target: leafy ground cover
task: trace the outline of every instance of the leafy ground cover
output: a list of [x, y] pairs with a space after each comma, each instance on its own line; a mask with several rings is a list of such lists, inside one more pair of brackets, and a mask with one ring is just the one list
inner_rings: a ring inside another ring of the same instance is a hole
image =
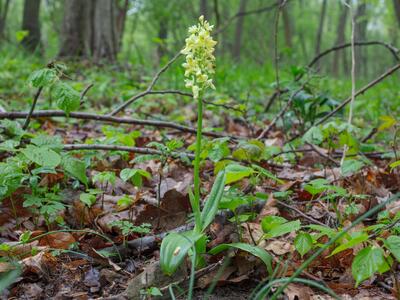
[[[101, 71], [103, 66], [84, 67], [54, 62], [43, 67], [41, 62], [30, 62], [15, 83], [16, 61], [4, 58], [1, 76], [6, 79], [2, 89], [4, 111], [0, 112], [0, 210], [0, 287], [4, 298], [105, 299], [195, 298], [275, 299], [283, 294], [290, 299], [373, 298], [398, 298], [398, 263], [400, 259], [399, 192], [400, 180], [398, 150], [398, 101], [393, 87], [396, 81], [390, 77], [400, 66], [396, 65], [370, 84], [358, 83], [366, 93], [356, 100], [354, 123], [345, 122], [346, 109], [340, 110], [341, 103], [348, 103], [349, 84], [317, 77], [309, 68], [294, 68], [283, 73], [279, 87], [252, 69], [239, 75], [222, 64], [215, 77], [216, 92], [200, 85], [200, 97], [184, 88], [184, 72], [180, 66], [182, 59], [177, 56], [155, 75], [132, 79], [130, 68], [107, 69], [107, 74]], [[30, 97], [26, 111], [17, 111], [20, 97]], [[276, 111], [266, 109], [272, 98], [278, 103]], [[203, 134], [196, 137], [196, 121]], [[12, 84], [21, 88], [10, 90]]]

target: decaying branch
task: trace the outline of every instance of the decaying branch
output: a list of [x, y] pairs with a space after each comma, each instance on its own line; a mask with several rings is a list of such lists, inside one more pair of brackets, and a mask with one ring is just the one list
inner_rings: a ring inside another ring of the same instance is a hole
[[[196, 129], [194, 128], [178, 124], [166, 121], [148, 120], [143, 120], [131, 118], [126, 118], [103, 115], [99, 115], [90, 113], [76, 112], [71, 112], [68, 117], [71, 118], [87, 120], [92, 120], [102, 122], [106, 122], [122, 124], [127, 124], [147, 126], [151, 126], [155, 127], [176, 129], [177, 130], [194, 134], [196, 134]], [[31, 118], [54, 117], [67, 117], [66, 112], [59, 110], [39, 110], [41, 111], [36, 111], [31, 114]], [[26, 118], [29, 114], [26, 112], [0, 112], [0, 119], [19, 119]], [[229, 137], [233, 139], [238, 138], [238, 137], [231, 136], [220, 133], [210, 132], [204, 132], [203, 134], [207, 136], [214, 137]]]

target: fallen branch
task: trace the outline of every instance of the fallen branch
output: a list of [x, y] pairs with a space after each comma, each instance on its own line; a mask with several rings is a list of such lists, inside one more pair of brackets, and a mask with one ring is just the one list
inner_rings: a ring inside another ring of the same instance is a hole
[[[141, 154], [152, 155], [162, 155], [166, 154], [159, 150], [148, 148], [137, 147], [121, 146], [117, 145], [97, 144], [65, 144], [63, 149], [67, 151], [80, 150], [95, 150], [118, 151], [123, 151]], [[179, 157], [186, 156], [191, 159], [194, 159], [194, 154], [190, 153], [182, 152], [172, 152], [168, 153], [173, 157]]]
[[[147, 120], [143, 120], [131, 118], [126, 118], [103, 115], [98, 115], [90, 113], [76, 112], [71, 112], [68, 117], [71, 118], [87, 120], [93, 120], [103, 122], [108, 122], [122, 124], [129, 124], [138, 125], [159, 127], [164, 128], [170, 128], [189, 133], [196, 134], [196, 128], [189, 127], [166, 121]], [[67, 117], [66, 112], [59, 110], [44, 110], [40, 111], [36, 111], [31, 114], [31, 118], [52, 117]], [[0, 119], [19, 119], [26, 118], [28, 114], [27, 112], [0, 112]], [[220, 133], [208, 132], [202, 133], [207, 136], [214, 137], [229, 137], [233, 139], [236, 139], [240, 137], [231, 136]]]

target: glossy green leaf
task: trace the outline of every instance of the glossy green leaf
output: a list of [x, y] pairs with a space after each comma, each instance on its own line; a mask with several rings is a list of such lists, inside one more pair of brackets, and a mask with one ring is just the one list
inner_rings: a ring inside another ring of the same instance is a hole
[[300, 254], [302, 256], [303, 256], [312, 249], [313, 244], [313, 240], [310, 234], [302, 232], [297, 235], [294, 241], [294, 245], [296, 249]]
[[219, 253], [230, 248], [234, 248], [245, 251], [261, 259], [266, 266], [269, 273], [272, 274], [272, 258], [270, 254], [265, 250], [257, 246], [255, 246], [243, 243], [234, 243], [230, 244], [222, 244], [217, 246], [209, 251], [209, 253], [214, 255]]
[[201, 217], [202, 229], [204, 230], [210, 225], [214, 218], [218, 210], [218, 206], [221, 199], [223, 195], [225, 184], [226, 176], [225, 171], [220, 171], [217, 176], [208, 198], [201, 213]]
[[356, 282], [356, 287], [363, 281], [369, 278], [377, 272], [382, 274], [390, 269], [389, 265], [385, 258], [383, 250], [381, 248], [373, 247], [367, 247], [358, 252], [352, 263], [352, 274]]
[[174, 233], [170, 233], [163, 239], [160, 250], [160, 265], [163, 272], [168, 275], [172, 275], [176, 271], [183, 261], [187, 254], [190, 248], [194, 245], [196, 241], [200, 239], [204, 235], [197, 233], [192, 232], [194, 231], [190, 231], [182, 234]]

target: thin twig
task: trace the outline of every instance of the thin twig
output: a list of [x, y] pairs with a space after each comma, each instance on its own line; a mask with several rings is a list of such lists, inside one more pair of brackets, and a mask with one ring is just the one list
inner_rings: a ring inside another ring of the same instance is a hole
[[[137, 100], [151, 93], [153, 89], [153, 88], [160, 77], [162, 73], [163, 73], [181, 56], [181, 52], [179, 52], [162, 68], [156, 73], [151, 82], [145, 91], [138, 94], [134, 96], [125, 102], [120, 105], [110, 113], [108, 115], [112, 116], [118, 113], [123, 110], [132, 103]], [[174, 94], [180, 94], [178, 93], [174, 92], [176, 93]], [[164, 94], [166, 94], [165, 91]]]
[[43, 87], [39, 87], [34, 97], [32, 105], [29, 112], [26, 116], [26, 119], [24, 123], [23, 128], [25, 131], [28, 128], [30, 121], [39, 97], [43, 89]]
[[93, 83], [89, 84], [82, 92], [80, 98], [80, 105], [82, 105], [84, 101], [83, 101], [85, 96], [88, 92], [94, 85]]
[[314, 126], [316, 126], [323, 123], [327, 120], [334, 115], [349, 103], [350, 103], [354, 95], [355, 98], [356, 97], [362, 94], [374, 86], [379, 83], [387, 77], [391, 75], [400, 68], [400, 64], [398, 64], [393, 67], [363, 87], [357, 91], [356, 90], [355, 94], [351, 96], [344, 101], [337, 107], [332, 111], [324, 117], [314, 124]]
[[275, 101], [275, 99], [280, 99], [281, 92], [280, 88], [279, 67], [279, 63], [278, 42], [278, 38], [279, 20], [281, 12], [283, 8], [287, 1], [285, 0], [278, 0], [279, 4], [278, 8], [276, 12], [274, 28], [274, 56], [275, 68], [276, 88], [275, 93], [270, 97], [264, 112], [268, 112], [271, 107]]
[[319, 150], [316, 146], [310, 143], [306, 142], [306, 144], [308, 144], [312, 149], [312, 150], [322, 157], [332, 162], [335, 166], [339, 166], [340, 165], [339, 162], [334, 159], [328, 155]]
[[325, 226], [327, 225], [323, 223], [302, 212], [301, 210], [297, 209], [297, 208], [285, 203], [285, 202], [278, 200], [275, 201], [280, 205], [292, 210], [306, 219], [315, 224], [319, 224], [320, 225]]
[[307, 83], [308, 82], [304, 82], [301, 86], [301, 87], [296, 90], [291, 96], [284, 107], [281, 110], [275, 117], [272, 121], [262, 132], [257, 138], [258, 140], [261, 139], [269, 133], [269, 132], [278, 120], [278, 119], [282, 117], [286, 111], [291, 105], [293, 101], [295, 96], [304, 89], [304, 87]]
[[[147, 126], [151, 126], [165, 128], [170, 128], [189, 133], [194, 134], [196, 133], [196, 129], [194, 128], [178, 124], [166, 121], [148, 120], [143, 120], [131, 118], [123, 118], [111, 116], [79, 112], [72, 112], [67, 116], [71, 118], [87, 120], [93, 120], [101, 122], [106, 122], [122, 124], [129, 124]], [[45, 110], [41, 111], [36, 111], [31, 114], [31, 118], [52, 117], [67, 117], [66, 112], [59, 110]], [[0, 119], [19, 119], [24, 118], [29, 114], [26, 112], [0, 112]], [[204, 132], [203, 134], [207, 136], [214, 137], [228, 137], [232, 139], [237, 139], [238, 137], [228, 135], [220, 133], [210, 132]]]

